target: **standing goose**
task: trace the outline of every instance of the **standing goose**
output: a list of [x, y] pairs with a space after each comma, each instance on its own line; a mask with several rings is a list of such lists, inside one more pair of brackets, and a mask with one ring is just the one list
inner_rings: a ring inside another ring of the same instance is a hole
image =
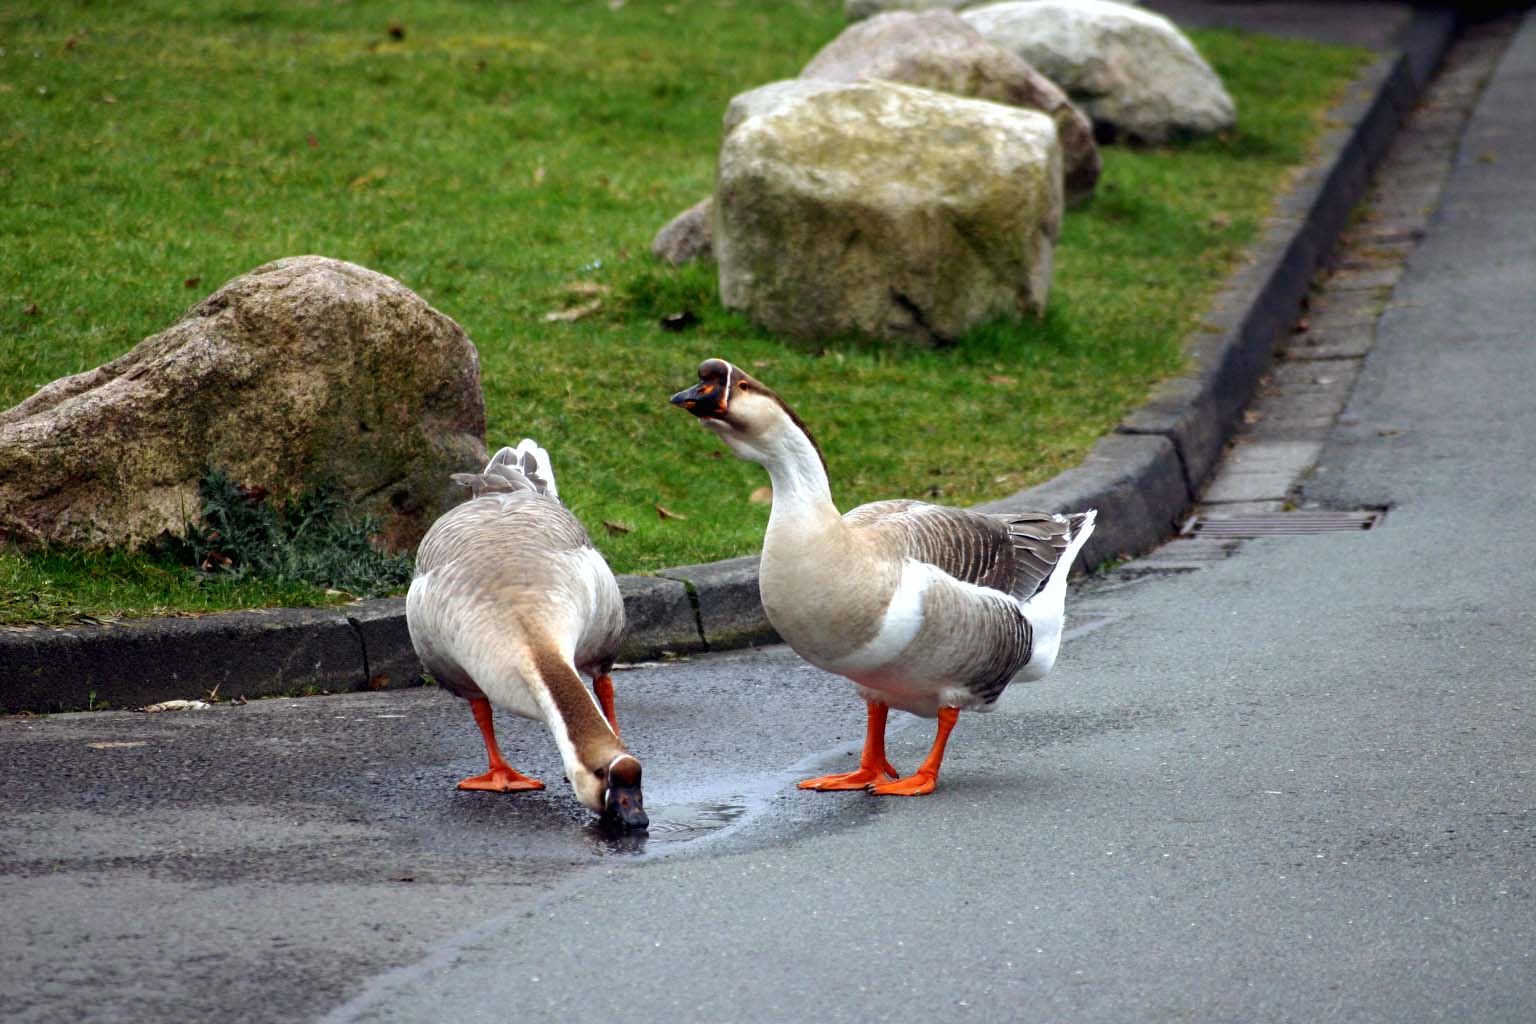
[[[759, 568], [760, 592], [770, 622], [782, 638], [811, 664], [851, 679], [868, 706], [866, 738], [858, 770], [802, 781], [799, 787], [827, 791], [871, 788], [877, 794], [918, 795], [933, 792], [948, 738], [961, 709], [990, 710], [1012, 678], [1039, 679], [1051, 669], [1060, 646], [1067, 574], [1094, 527], [1095, 511], [1063, 515], [1029, 512], [998, 516], [907, 500], [873, 502], [840, 516], [832, 501], [825, 461], [803, 422], [773, 391], [725, 360], [709, 359], [698, 368], [699, 383], [670, 399], [693, 414], [739, 457], [765, 465], [772, 481], [772, 506]], [[939, 721], [931, 752], [913, 775], [900, 779], [885, 757], [884, 732], [890, 706]]]
[[[545, 784], [517, 773], [504, 760], [495, 741], [491, 704], [546, 724], [553, 735], [572, 787], [583, 805], [630, 828], [647, 827], [641, 791], [641, 766], [619, 739], [610, 673], [623, 634], [624, 610], [616, 579], [579, 521], [560, 503], [547, 452], [526, 438], [515, 448], [502, 448], [480, 474], [453, 474], [453, 481], [471, 489], [472, 498], [439, 517], [422, 540], [405, 606], [412, 644], [426, 670], [445, 687], [469, 702], [487, 748], [489, 771], [459, 782], [460, 789], [506, 792], [543, 789]], [[596, 702], [581, 680], [578, 670], [593, 676]]]

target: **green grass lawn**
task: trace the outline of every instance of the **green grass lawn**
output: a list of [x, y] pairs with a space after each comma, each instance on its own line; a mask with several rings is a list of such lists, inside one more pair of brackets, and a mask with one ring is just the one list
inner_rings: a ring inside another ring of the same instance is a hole
[[[734, 93], [795, 73], [843, 25], [841, 0], [675, 0], [671, 2], [407, 0], [386, 5], [332, 1], [184, 0], [117, 4], [13, 1], [0, 8], [0, 407], [12, 406], [52, 379], [99, 365], [173, 322], [187, 307], [229, 279], [277, 257], [314, 252], [353, 261], [397, 278], [463, 325], [480, 350], [491, 447], [532, 435], [551, 450], [562, 492], [618, 571], [634, 572], [752, 552], [759, 546], [768, 508], [748, 501], [767, 476], [732, 457], [667, 400], [709, 355], [737, 361], [779, 391], [807, 420], [827, 454], [839, 506], [902, 495], [965, 505], [1007, 494], [1066, 468], [1181, 361], [1181, 344], [1321, 130], [1325, 113], [1368, 59], [1365, 52], [1214, 31], [1192, 34], [1238, 101], [1240, 126], [1228, 135], [1155, 151], [1107, 149], [1096, 199], [1066, 216], [1046, 319], [988, 326], [943, 352], [886, 351], [849, 341], [808, 350], [766, 335], [719, 307], [712, 267], [661, 268], [647, 255], [650, 238], [665, 221], [710, 191], [721, 114]], [[324, 591], [200, 582], [142, 558], [1, 553], [0, 623], [326, 600]], [[607, 289], [600, 310], [571, 322], [545, 320], [595, 284]], [[701, 321], [684, 334], [662, 331], [658, 319], [686, 307]]]

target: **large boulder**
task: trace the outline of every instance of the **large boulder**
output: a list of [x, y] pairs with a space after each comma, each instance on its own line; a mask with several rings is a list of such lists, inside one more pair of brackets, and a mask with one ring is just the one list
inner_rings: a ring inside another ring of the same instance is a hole
[[844, 9], [846, 17], [852, 22], [890, 11], [944, 10], [955, 11], [974, 5], [985, 0], [845, 0]]
[[806, 340], [851, 334], [929, 345], [949, 342], [971, 327], [999, 315], [1043, 312], [1049, 288], [1053, 245], [1062, 220], [1061, 151], [1053, 121], [1038, 112], [886, 82], [869, 80], [787, 100], [737, 125], [724, 140], [717, 166], [714, 239], [723, 305], [744, 311], [768, 329]]
[[738, 94], [729, 101], [723, 117], [722, 136], [727, 137], [742, 123], [751, 118], [770, 113], [792, 102], [817, 95], [843, 91], [845, 83], [832, 80], [816, 80], [803, 77], [772, 82]]
[[813, 57], [799, 75], [806, 80], [855, 81], [872, 77], [1042, 111], [1054, 120], [1063, 152], [1065, 195], [1070, 203], [1090, 196], [1101, 169], [1091, 121], [1075, 108], [1059, 87], [1011, 51], [994, 44], [950, 10], [931, 10], [922, 12], [896, 11], [877, 15], [851, 25]]
[[1111, 0], [1011, 0], [965, 10], [960, 16], [996, 44], [1010, 50], [1054, 81], [1112, 138], [1125, 137], [1134, 142], [1157, 144], [1179, 135], [1210, 133], [1231, 127], [1235, 122], [1235, 106], [1219, 78], [1190, 42], [1166, 17]]
[[352, 264], [313, 255], [271, 262], [226, 284], [169, 327], [107, 365], [56, 381], [0, 416], [0, 540], [85, 547], [135, 546], [167, 534], [180, 535], [199, 507], [198, 478], [206, 463], [226, 469], [236, 481], [283, 498], [329, 481], [354, 510], [380, 516], [386, 543], [396, 549], [412, 548], [436, 516], [460, 498], [448, 474], [483, 465], [486, 455], [477, 351], [460, 327], [393, 279]]
[[[713, 239], [713, 196], [704, 199], [685, 210], [661, 228], [653, 238], [650, 249], [653, 256], [674, 266], [697, 260], [708, 260], [714, 258]], [[723, 118], [722, 135], [727, 137], [737, 125], [749, 118], [771, 111], [790, 98], [807, 96], [840, 89], [841, 83], [798, 79], [770, 83], [736, 95], [728, 104]]]

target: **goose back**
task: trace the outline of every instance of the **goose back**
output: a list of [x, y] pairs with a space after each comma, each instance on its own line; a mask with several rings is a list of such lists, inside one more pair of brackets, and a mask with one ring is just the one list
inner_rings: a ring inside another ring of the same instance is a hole
[[[418, 549], [417, 574], [408, 597], [408, 619], [413, 622], [412, 635], [425, 666], [443, 684], [465, 696], [478, 696], [493, 680], [483, 677], [516, 670], [510, 665], [473, 671], [468, 661], [490, 658], [507, 661], [516, 647], [525, 655], [545, 641], [579, 669], [600, 674], [611, 669], [623, 634], [623, 603], [614, 578], [579, 521], [554, 498], [527, 488], [488, 492], [451, 510], [435, 523]], [[528, 626], [537, 623], [537, 639]], [[526, 715], [525, 705], [513, 707]]]

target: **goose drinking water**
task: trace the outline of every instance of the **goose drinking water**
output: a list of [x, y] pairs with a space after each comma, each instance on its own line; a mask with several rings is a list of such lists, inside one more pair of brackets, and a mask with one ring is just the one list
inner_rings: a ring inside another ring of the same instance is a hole
[[[578, 801], [607, 819], [635, 829], [648, 826], [641, 791], [641, 765], [619, 739], [610, 674], [624, 630], [623, 602], [614, 576], [579, 521], [560, 503], [547, 451], [526, 438], [515, 448], [502, 448], [480, 474], [454, 474], [452, 480], [469, 488], [473, 497], [439, 517], [422, 540], [405, 608], [412, 643], [425, 669], [444, 687], [469, 702], [487, 749], [489, 771], [460, 781], [458, 788], [502, 792], [543, 789], [545, 785], [510, 768], [497, 747], [492, 720], [492, 705], [544, 723], [552, 734]], [[577, 672], [592, 676], [596, 698], [587, 689]]]

